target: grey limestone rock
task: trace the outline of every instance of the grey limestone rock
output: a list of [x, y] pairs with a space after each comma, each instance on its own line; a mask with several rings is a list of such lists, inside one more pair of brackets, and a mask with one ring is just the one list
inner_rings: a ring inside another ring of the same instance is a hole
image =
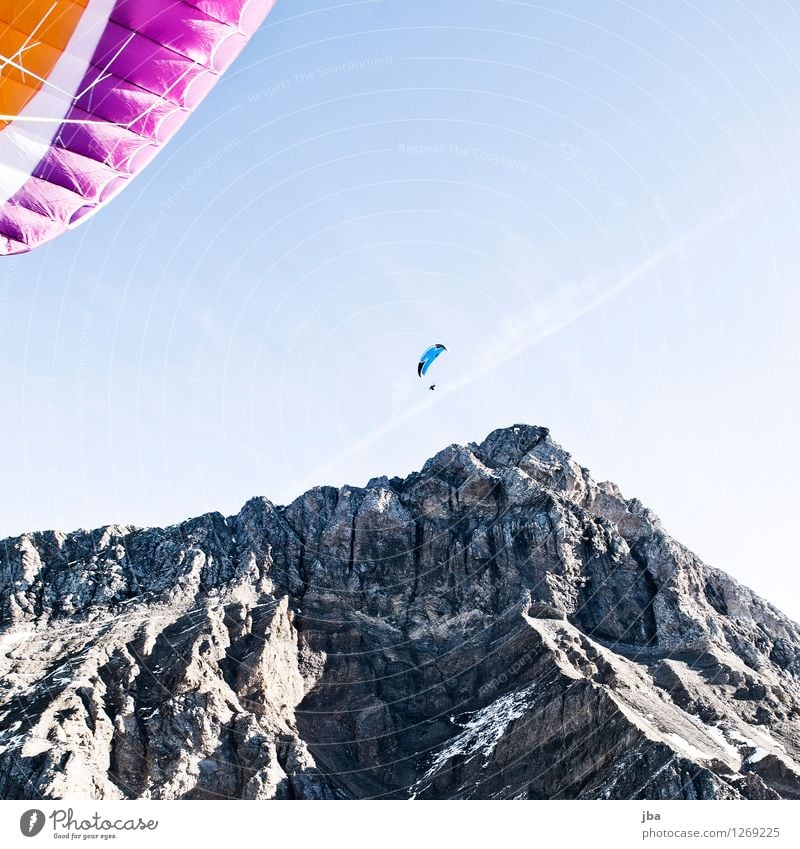
[[539, 427], [519, 425], [493, 432], [481, 443], [445, 448], [407, 479], [376, 477], [365, 487], [317, 487], [284, 508], [255, 497], [234, 517], [213, 513], [161, 530], [114, 525], [94, 531], [32, 533], [0, 542], [0, 795], [6, 798], [244, 798], [248, 799], [441, 798], [536, 798], [739, 799], [800, 798], [800, 628], [769, 604], [671, 539], [653, 513], [609, 483], [598, 483]]

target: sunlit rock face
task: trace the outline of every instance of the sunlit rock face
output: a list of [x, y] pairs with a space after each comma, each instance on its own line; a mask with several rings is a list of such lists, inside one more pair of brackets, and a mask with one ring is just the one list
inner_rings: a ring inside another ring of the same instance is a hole
[[0, 796], [7, 798], [574, 798], [800, 798], [800, 629], [779, 611], [672, 540], [653, 513], [609, 483], [598, 483], [539, 427], [521, 425], [496, 431], [480, 444], [447, 447], [406, 479], [373, 478], [366, 487], [315, 488], [284, 508], [257, 497], [233, 517], [210, 514], [163, 530], [113, 526], [91, 532], [30, 534], [0, 542]]

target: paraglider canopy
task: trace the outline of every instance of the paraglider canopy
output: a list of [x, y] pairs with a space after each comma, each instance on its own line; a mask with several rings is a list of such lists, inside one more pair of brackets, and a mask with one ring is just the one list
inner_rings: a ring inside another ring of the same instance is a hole
[[89, 218], [132, 180], [179, 129], [241, 51], [274, 4], [273, 0], [5, 0], [0, 3], [0, 256], [28, 252]]
[[445, 346], [440, 343], [436, 343], [425, 350], [425, 351], [420, 358], [418, 365], [418, 375], [420, 378], [425, 375], [432, 364], [441, 353], [447, 350]]

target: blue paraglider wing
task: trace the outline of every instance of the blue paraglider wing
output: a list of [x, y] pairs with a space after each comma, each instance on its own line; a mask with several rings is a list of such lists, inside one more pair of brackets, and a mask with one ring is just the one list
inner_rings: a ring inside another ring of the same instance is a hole
[[430, 346], [422, 355], [418, 364], [418, 373], [419, 377], [424, 376], [432, 364], [441, 353], [447, 350], [443, 344], [437, 342], [437, 344]]

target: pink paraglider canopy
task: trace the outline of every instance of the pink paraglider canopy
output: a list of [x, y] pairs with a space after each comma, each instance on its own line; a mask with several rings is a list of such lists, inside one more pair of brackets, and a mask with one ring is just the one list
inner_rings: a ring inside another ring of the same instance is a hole
[[0, 255], [29, 251], [79, 223], [118, 193], [153, 157], [174, 134], [241, 51], [273, 6], [276, 0], [4, 0], [0, 8]]

